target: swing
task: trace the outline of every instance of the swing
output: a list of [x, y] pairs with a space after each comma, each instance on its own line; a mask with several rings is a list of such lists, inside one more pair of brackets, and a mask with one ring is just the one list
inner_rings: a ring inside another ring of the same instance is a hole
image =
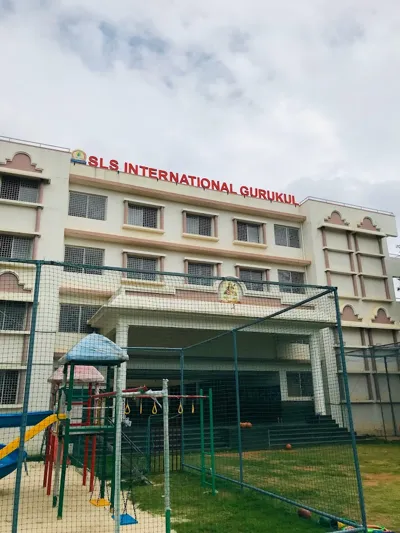
[[[89, 499], [90, 504], [96, 507], [106, 507], [110, 505], [110, 502], [105, 498], [101, 498], [101, 487], [99, 487], [99, 494], [97, 499], [94, 499], [93, 496], [94, 492], [94, 488], [90, 495], [90, 501]], [[97, 480], [100, 486], [100, 481], [98, 477]]]
[[[127, 494], [122, 491], [123, 503], [123, 510], [121, 514], [120, 515], [120, 526], [122, 526], [133, 525], [138, 524], [135, 505], [133, 503], [133, 512], [134, 516], [131, 516], [127, 511], [128, 498]], [[114, 515], [112, 515], [113, 520], [114, 519]]]

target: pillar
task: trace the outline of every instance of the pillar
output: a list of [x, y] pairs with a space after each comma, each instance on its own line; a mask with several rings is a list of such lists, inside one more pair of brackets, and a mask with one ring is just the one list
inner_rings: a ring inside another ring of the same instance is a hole
[[333, 331], [331, 328], [327, 328], [321, 331], [322, 350], [326, 371], [326, 376], [331, 414], [333, 418], [340, 426], [345, 427], [346, 421], [343, 417], [343, 413], [342, 406], [344, 410], [347, 406], [341, 404], [339, 381], [335, 347], [335, 336]]
[[[116, 338], [115, 343], [120, 347], [128, 347], [128, 338], [129, 322], [124, 320], [118, 320], [116, 327]], [[120, 370], [120, 374], [122, 389], [126, 389], [127, 375], [127, 363], [122, 363]], [[115, 389], [115, 382], [114, 387]]]
[[321, 345], [319, 331], [309, 336], [309, 345], [311, 364], [313, 384], [315, 412], [320, 415], [326, 415], [324, 388], [323, 377], [321, 363]]

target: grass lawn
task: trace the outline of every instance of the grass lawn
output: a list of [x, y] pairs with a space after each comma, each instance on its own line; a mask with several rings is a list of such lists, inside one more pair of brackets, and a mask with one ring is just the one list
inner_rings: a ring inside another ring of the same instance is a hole
[[[177, 473], [171, 474], [171, 491], [173, 528], [178, 533], [267, 533], [288, 531], [295, 533], [325, 531], [317, 522], [317, 515], [310, 521], [299, 518], [294, 507], [248, 490], [242, 492], [232, 484], [217, 480], [218, 495], [214, 498], [209, 490], [201, 487], [198, 473]], [[271, 451], [246, 453], [244, 463], [245, 481], [258, 487], [273, 491], [335, 514], [341, 512], [343, 516], [358, 519], [357, 495], [348, 447], [311, 448], [291, 451]], [[369, 522], [383, 525], [396, 531], [400, 531], [400, 443], [359, 444], [359, 451]], [[142, 509], [163, 514], [163, 476], [154, 476], [152, 486], [135, 488], [135, 500]], [[238, 467], [236, 456], [221, 453], [216, 458], [217, 472], [237, 479]], [[186, 457], [187, 462], [196, 464], [195, 457]]]

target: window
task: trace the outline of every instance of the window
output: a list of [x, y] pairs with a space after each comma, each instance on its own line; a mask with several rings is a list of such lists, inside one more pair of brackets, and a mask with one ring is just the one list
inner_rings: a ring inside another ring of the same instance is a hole
[[15, 404], [17, 401], [17, 397], [19, 378], [19, 372], [16, 370], [11, 370], [7, 371], [0, 371], [0, 404], [5, 405]]
[[[96, 266], [104, 266], [104, 249], [93, 248], [89, 248], [66, 245], [65, 248], [64, 261], [67, 263], [80, 264], [84, 264]], [[101, 269], [77, 267], [73, 266], [64, 266], [64, 270], [68, 272], [91, 274], [101, 275], [102, 271]]]
[[138, 226], [149, 228], [158, 228], [158, 218], [159, 208], [150, 206], [145, 206], [128, 204], [128, 224]]
[[139, 272], [127, 272], [127, 278], [148, 281], [157, 281], [157, 273], [159, 270], [159, 259], [157, 258], [144, 257], [132, 256], [127, 256], [127, 268]]
[[186, 233], [204, 236], [213, 236], [213, 217], [211, 216], [191, 214], [187, 213], [189, 214], [185, 214], [186, 218]]
[[213, 278], [214, 274], [214, 265], [207, 263], [187, 262], [187, 274], [195, 276], [205, 276], [203, 277], [188, 277], [188, 284], [195, 285], [212, 286], [214, 282]]
[[298, 228], [280, 225], [274, 225], [275, 241], [276, 245], [289, 247], [300, 248], [300, 233]]
[[[287, 283], [300, 284], [304, 284], [304, 272], [289, 271], [283, 270], [278, 270], [278, 279], [279, 283], [283, 284]], [[305, 294], [305, 287], [295, 287], [280, 285], [280, 291], [286, 293]]]
[[244, 282], [245, 285], [248, 290], [259, 291], [263, 291], [265, 284], [261, 283], [264, 281], [264, 272], [260, 270], [256, 270], [240, 268], [239, 271], [239, 279]]
[[99, 220], [106, 220], [106, 205], [107, 197], [103, 196], [71, 191], [70, 190], [69, 199], [69, 206], [68, 215], [73, 216], [80, 217]]
[[0, 234], [0, 257], [16, 259], [32, 259], [33, 238], [19, 237], [11, 235]]
[[86, 306], [70, 304], [60, 304], [60, 310], [59, 331], [66, 333], [89, 333], [93, 332], [93, 328], [87, 324], [88, 320], [97, 312], [99, 308], [95, 306]]
[[25, 321], [27, 305], [26, 302], [17, 302], [5, 300], [0, 300], [0, 330], [25, 331]]
[[25, 202], [35, 203], [38, 201], [39, 189], [39, 182], [34, 180], [24, 179], [16, 177], [1, 176], [0, 198]]
[[237, 240], [247, 242], [258, 243], [262, 243], [262, 236], [261, 232], [262, 226], [261, 224], [250, 223], [237, 221]]
[[312, 376], [311, 372], [286, 372], [287, 381], [288, 397], [313, 397], [313, 391]]

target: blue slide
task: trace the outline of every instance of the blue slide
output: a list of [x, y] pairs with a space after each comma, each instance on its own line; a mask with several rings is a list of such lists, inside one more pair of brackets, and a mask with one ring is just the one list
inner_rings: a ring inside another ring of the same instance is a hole
[[[0, 461], [0, 479], [4, 478], [13, 472], [17, 467], [19, 450], [15, 450], [2, 459]], [[10, 414], [4, 414], [0, 415], [0, 428], [21, 427], [22, 413], [14, 413]], [[34, 412], [28, 413], [27, 426], [34, 426], [40, 422], [49, 415], [53, 414], [52, 411], [41, 411], [39, 412]], [[28, 454], [24, 451], [23, 459], [26, 460]], [[6, 444], [0, 444], [0, 449], [4, 448]]]

